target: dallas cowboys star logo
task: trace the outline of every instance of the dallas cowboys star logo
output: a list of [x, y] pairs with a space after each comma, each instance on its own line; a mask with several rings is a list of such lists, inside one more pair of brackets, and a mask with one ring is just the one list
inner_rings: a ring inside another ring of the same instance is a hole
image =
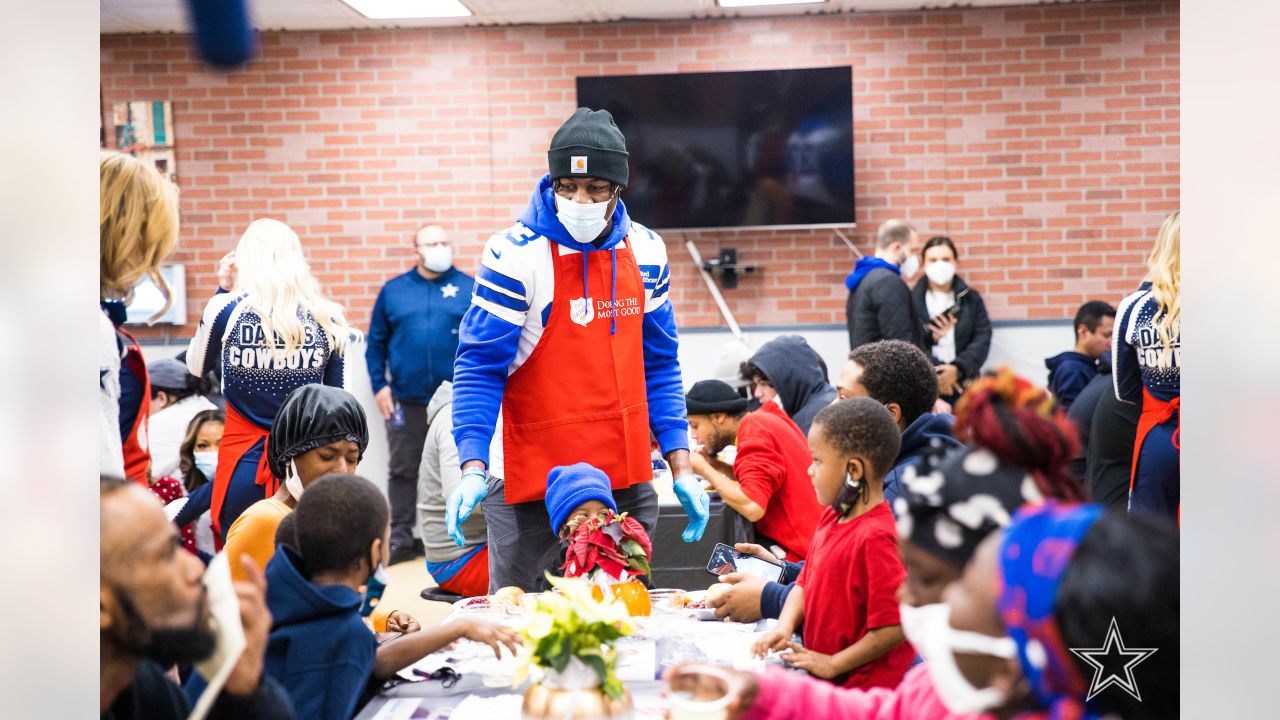
[[[1103, 690], [1112, 685], [1116, 685], [1140, 702], [1141, 697], [1133, 676], [1133, 668], [1157, 652], [1157, 648], [1126, 648], [1113, 616], [1102, 648], [1087, 649], [1070, 648], [1070, 651], [1094, 668], [1094, 672], [1086, 700], [1090, 700]], [[1118, 665], [1112, 657], [1119, 655], [1122, 667], [1118, 673], [1114, 668]], [[1108, 670], [1108, 660], [1113, 669]]]
[[456, 285], [449, 283], [441, 288], [442, 295], [445, 299], [456, 297], [458, 293], [459, 289]]

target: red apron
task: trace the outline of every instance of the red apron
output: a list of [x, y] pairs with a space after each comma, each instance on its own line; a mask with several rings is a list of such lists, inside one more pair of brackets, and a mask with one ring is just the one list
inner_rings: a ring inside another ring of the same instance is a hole
[[124, 330], [117, 328], [117, 333], [125, 342], [125, 353], [121, 363], [127, 370], [142, 381], [142, 393], [138, 411], [133, 424], [126, 436], [122, 438], [123, 458], [125, 477], [149, 487], [148, 477], [151, 460], [149, 452], [149, 415], [151, 392], [149, 377], [140, 346], [134, 337]]
[[[1147, 436], [1152, 429], [1160, 425], [1177, 415], [1180, 423], [1180, 396], [1170, 401], [1163, 401], [1153, 396], [1144, 386], [1142, 408], [1136, 432], [1131, 470], [1130, 492], [1132, 493], [1142, 449]], [[1180, 453], [1180, 427], [1172, 435], [1172, 444]], [[1180, 526], [1180, 508], [1179, 506], [1178, 519]]]
[[[612, 334], [609, 301], [614, 270], [607, 250], [563, 255], [559, 246], [550, 241], [555, 277], [555, 291], [548, 323], [530, 357], [508, 378], [503, 400], [504, 497], [508, 504], [545, 499], [547, 476], [553, 467], [586, 461], [606, 473], [615, 491], [652, 479], [643, 339], [645, 294], [641, 275], [629, 245], [616, 250], [616, 332]], [[588, 298], [583, 298], [583, 262], [587, 262]]]
[[225, 535], [219, 521], [222, 508], [234, 471], [245, 454], [259, 441], [263, 441], [263, 452], [257, 469], [255, 483], [264, 487], [264, 499], [272, 496], [278, 491], [278, 482], [271, 473], [267, 459], [266, 444], [269, 432], [243, 417], [229, 403], [226, 407], [226, 420], [218, 454], [211, 505], [211, 519], [215, 534], [215, 544], [221, 548], [221, 537]]

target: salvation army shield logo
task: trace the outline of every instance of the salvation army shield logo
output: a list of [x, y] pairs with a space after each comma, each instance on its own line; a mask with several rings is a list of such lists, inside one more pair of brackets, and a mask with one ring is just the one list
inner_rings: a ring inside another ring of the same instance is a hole
[[585, 327], [590, 323], [594, 316], [592, 304], [590, 298], [580, 298], [571, 300], [570, 305], [570, 310], [571, 320], [576, 323]]

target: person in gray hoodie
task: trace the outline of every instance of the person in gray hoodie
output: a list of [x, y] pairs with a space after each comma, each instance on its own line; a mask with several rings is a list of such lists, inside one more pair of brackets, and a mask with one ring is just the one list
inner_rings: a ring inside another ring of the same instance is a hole
[[806, 436], [815, 415], [836, 399], [836, 389], [828, 382], [826, 366], [819, 356], [800, 335], [782, 335], [763, 345], [743, 367], [742, 377], [752, 383], [752, 395], [763, 404], [777, 398], [785, 412]]
[[[479, 506], [460, 527], [467, 543], [460, 548], [447, 533], [445, 518], [447, 499], [462, 480], [457, 448], [452, 435], [453, 384], [444, 380], [435, 391], [427, 407], [428, 430], [423, 450], [418, 483], [418, 519], [425, 552], [427, 569], [440, 589], [467, 597], [488, 594], [489, 578], [486, 520]], [[503, 477], [500, 415], [491, 448], [490, 473], [497, 477]]]

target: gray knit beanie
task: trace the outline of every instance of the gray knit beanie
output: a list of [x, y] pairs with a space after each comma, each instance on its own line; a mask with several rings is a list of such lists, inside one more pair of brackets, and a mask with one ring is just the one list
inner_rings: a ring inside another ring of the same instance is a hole
[[574, 176], [600, 178], [625, 187], [629, 180], [625, 139], [610, 113], [605, 110], [594, 111], [580, 106], [553, 136], [548, 153], [549, 176], [553, 179]]

